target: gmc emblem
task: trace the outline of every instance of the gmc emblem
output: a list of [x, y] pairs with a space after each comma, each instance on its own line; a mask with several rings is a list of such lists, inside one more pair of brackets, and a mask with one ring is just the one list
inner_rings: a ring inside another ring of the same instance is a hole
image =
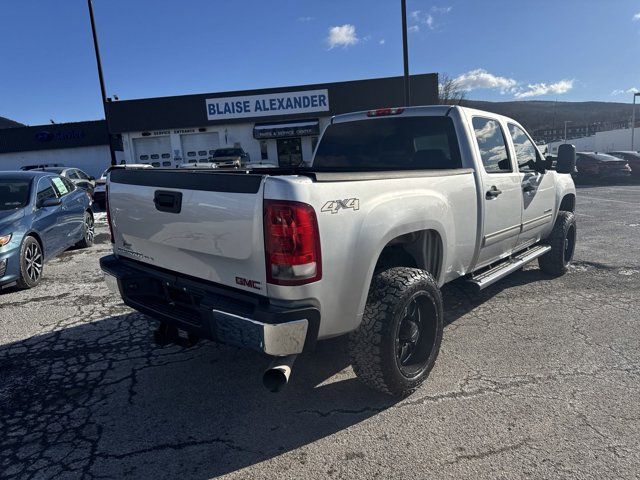
[[235, 280], [236, 284], [254, 289], [260, 290], [261, 288], [261, 282], [254, 280], [247, 279], [240, 277], [235, 276]]

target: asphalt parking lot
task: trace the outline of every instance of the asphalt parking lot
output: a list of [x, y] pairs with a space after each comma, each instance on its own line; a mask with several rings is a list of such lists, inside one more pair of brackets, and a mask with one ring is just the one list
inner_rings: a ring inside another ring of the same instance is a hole
[[578, 190], [578, 243], [575, 262], [568, 274], [558, 279], [545, 278], [534, 264], [477, 295], [459, 283], [444, 287], [447, 325], [441, 354], [428, 382], [412, 396], [399, 402], [368, 390], [354, 378], [342, 340], [326, 341], [315, 353], [302, 355], [296, 364], [291, 385], [279, 395], [264, 391], [259, 380], [268, 360], [255, 353], [203, 342], [188, 350], [151, 344], [152, 323], [121, 304], [107, 291], [96, 260], [110, 250], [104, 219], [98, 226], [98, 244], [90, 250], [69, 251], [46, 266], [44, 282], [34, 291], [8, 290], [0, 295], [0, 478], [165, 478], [204, 479], [226, 475], [230, 478], [416, 478], [638, 478], [640, 454], [640, 185], [584, 186]]

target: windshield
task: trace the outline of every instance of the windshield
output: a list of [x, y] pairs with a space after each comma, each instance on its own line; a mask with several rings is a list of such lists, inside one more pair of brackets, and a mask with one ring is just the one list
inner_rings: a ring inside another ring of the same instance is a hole
[[462, 168], [457, 139], [452, 121], [447, 117], [423, 117], [393, 117], [332, 124], [326, 130], [319, 144], [313, 164], [314, 170], [403, 170], [442, 169]]
[[0, 210], [9, 210], [23, 208], [29, 203], [30, 184], [30, 180], [22, 180], [0, 179]]
[[242, 154], [242, 150], [237, 148], [224, 148], [222, 149], [217, 149], [214, 154], [213, 156], [214, 158], [218, 157], [235, 156], [239, 156]]

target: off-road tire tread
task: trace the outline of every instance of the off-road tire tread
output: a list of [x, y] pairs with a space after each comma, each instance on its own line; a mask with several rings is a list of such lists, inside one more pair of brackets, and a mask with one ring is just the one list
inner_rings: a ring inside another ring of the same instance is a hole
[[542, 271], [553, 276], [560, 276], [566, 273], [568, 269], [564, 261], [564, 244], [567, 233], [573, 224], [575, 229], [575, 215], [569, 211], [559, 211], [558, 215], [551, 234], [542, 242], [552, 247], [548, 253], [538, 258], [539, 267]]
[[400, 303], [404, 293], [420, 282], [435, 304], [438, 315], [439, 327], [436, 334], [436, 351], [439, 350], [442, 338], [443, 320], [442, 295], [433, 276], [426, 271], [414, 268], [393, 267], [376, 274], [372, 281], [361, 325], [349, 337], [349, 349], [353, 368], [358, 378], [373, 389], [394, 396], [407, 396], [423, 383], [435, 363], [436, 354], [424, 374], [413, 382], [399, 376], [394, 365], [390, 365], [384, 360], [382, 352], [383, 342], [393, 335], [393, 314]]

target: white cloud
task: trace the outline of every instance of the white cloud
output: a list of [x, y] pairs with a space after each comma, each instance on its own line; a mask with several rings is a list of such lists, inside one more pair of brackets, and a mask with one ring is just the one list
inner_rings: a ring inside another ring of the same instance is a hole
[[445, 14], [451, 12], [451, 11], [453, 7], [452, 6], [442, 7], [432, 6], [431, 9], [431, 11], [436, 13]]
[[329, 30], [328, 36], [326, 40], [330, 50], [336, 47], [345, 47], [353, 45], [359, 42], [361, 40], [357, 37], [355, 25], [350, 24], [343, 24], [345, 25], [331, 27]]
[[573, 88], [574, 80], [569, 80], [565, 79], [554, 83], [543, 83], [529, 84], [525, 86], [515, 79], [493, 74], [484, 69], [478, 68], [457, 76], [454, 80], [462, 90], [469, 91], [483, 89], [496, 90], [503, 94], [511, 94], [517, 98], [526, 98], [550, 94], [562, 94], [567, 92]]
[[410, 26], [409, 30], [413, 32], [419, 31], [419, 26], [423, 25], [427, 27], [431, 30], [435, 30], [439, 25], [438, 18], [451, 12], [452, 8], [451, 6], [445, 7], [432, 6], [428, 12], [424, 12], [420, 10], [411, 11], [409, 16], [414, 25]]
[[631, 94], [640, 93], [639, 89], [635, 87], [631, 87], [631, 88], [625, 90], [621, 89], [613, 90], [611, 94], [612, 96], [616, 96], [626, 94]]
[[316, 17], [308, 16], [303, 16], [298, 18], [298, 21], [303, 22], [309, 22], [314, 20], [315, 18]]
[[433, 30], [435, 26], [435, 21], [434, 17], [430, 14], [428, 14], [425, 19], [424, 23], [428, 26], [429, 29]]
[[384, 45], [386, 42], [384, 38], [383, 38], [379, 40], [379, 44], [382, 45]]
[[557, 82], [549, 84], [545, 83], [530, 84], [523, 90], [515, 93], [515, 97], [520, 98], [526, 98], [550, 94], [562, 94], [567, 92], [573, 88], [573, 80], [564, 79]]
[[638, 13], [636, 13], [632, 18], [633, 21], [640, 21], [640, 12]]
[[492, 74], [483, 69], [476, 69], [463, 74], [462, 74], [455, 78], [455, 80], [462, 89], [468, 91], [479, 89], [497, 89], [502, 93], [513, 92], [519, 83], [513, 79]]

